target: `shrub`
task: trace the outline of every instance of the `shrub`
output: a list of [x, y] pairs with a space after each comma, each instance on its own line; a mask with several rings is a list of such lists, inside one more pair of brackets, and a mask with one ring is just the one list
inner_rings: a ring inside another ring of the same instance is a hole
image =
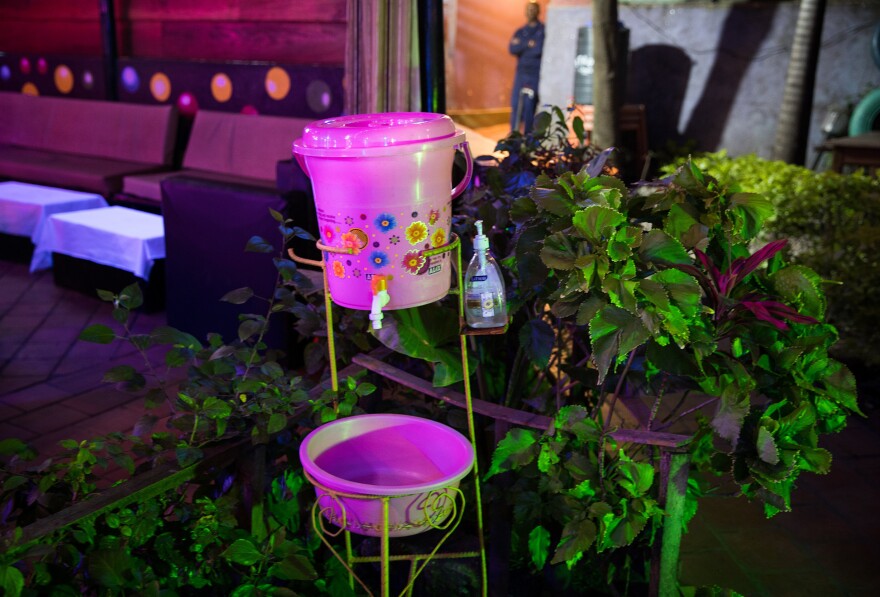
[[[778, 215], [766, 225], [766, 233], [772, 238], [788, 238], [790, 242], [790, 261], [812, 268], [823, 278], [828, 301], [827, 320], [838, 328], [841, 339], [834, 349], [841, 358], [861, 360], [868, 365], [880, 364], [880, 356], [872, 349], [880, 340], [880, 331], [874, 323], [880, 319], [880, 305], [875, 298], [880, 278], [880, 179], [858, 171], [852, 174], [829, 172], [818, 173], [802, 167], [749, 155], [732, 158], [723, 151], [694, 157], [694, 163], [724, 184], [736, 182], [742, 191], [762, 194], [774, 204]], [[665, 173], [671, 173], [679, 164], [664, 167]]]

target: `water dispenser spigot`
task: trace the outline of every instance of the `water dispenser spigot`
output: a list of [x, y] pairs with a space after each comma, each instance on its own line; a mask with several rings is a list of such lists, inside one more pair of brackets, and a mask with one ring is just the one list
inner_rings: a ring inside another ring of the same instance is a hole
[[383, 317], [382, 308], [388, 304], [390, 297], [387, 291], [387, 284], [392, 278], [392, 276], [378, 275], [374, 275], [370, 284], [373, 296], [371, 310], [369, 317], [372, 323], [372, 329], [377, 330], [382, 329], [382, 321]]

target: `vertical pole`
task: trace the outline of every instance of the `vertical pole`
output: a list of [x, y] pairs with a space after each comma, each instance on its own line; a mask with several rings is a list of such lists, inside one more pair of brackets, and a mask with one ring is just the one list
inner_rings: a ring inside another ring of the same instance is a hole
[[353, 560], [354, 556], [352, 547], [351, 534], [347, 529], [344, 533], [346, 552], [346, 559], [349, 569], [349, 583], [350, 587], [354, 592], [355, 584], [355, 579], [353, 571]]
[[381, 575], [381, 593], [382, 597], [389, 597], [390, 593], [390, 565], [389, 542], [389, 522], [390, 514], [389, 510], [390, 502], [390, 497], [382, 497], [382, 530], [380, 551], [381, 559], [380, 569]]
[[593, 142], [602, 149], [620, 146], [619, 116], [620, 106], [622, 99], [618, 96], [621, 86], [618, 82], [618, 78], [626, 76], [620, 69], [618, 34], [618, 11], [617, 0], [595, 0], [592, 5], [593, 16], [594, 74], [594, 119]]
[[660, 493], [658, 501], [667, 514], [661, 533], [655, 541], [652, 551], [651, 575], [649, 593], [650, 597], [675, 597], [679, 596], [678, 585], [678, 572], [681, 541], [688, 479], [690, 454], [686, 452], [672, 452], [664, 450], [661, 454], [660, 473]]
[[[467, 339], [464, 334], [460, 334], [460, 342], [462, 362], [464, 389], [468, 422], [469, 437], [475, 453], [473, 470], [479, 546], [480, 552], [482, 591], [483, 597], [487, 597], [487, 566], [482, 511], [482, 506], [479, 467], [476, 451], [476, 433], [474, 421], [467, 345]], [[460, 240], [455, 248], [455, 252], [460, 320], [464, 320], [464, 302], [465, 298], [461, 258], [461, 245]]]
[[418, 0], [418, 30], [420, 58], [419, 63], [422, 110], [428, 112], [445, 113], [446, 109], [445, 86], [445, 76], [443, 10], [443, 0]]
[[114, 101], [118, 99], [117, 86], [117, 65], [118, 55], [116, 39], [116, 29], [114, 5], [114, 0], [99, 0], [100, 22], [103, 56], [103, 66], [105, 82], [105, 95], [107, 100]]
[[335, 347], [332, 308], [332, 303], [327, 276], [326, 268], [323, 268], [324, 292], [327, 327], [328, 349], [328, 356], [330, 368], [331, 380], [331, 387], [334, 392], [338, 391], [339, 386], [338, 382]]

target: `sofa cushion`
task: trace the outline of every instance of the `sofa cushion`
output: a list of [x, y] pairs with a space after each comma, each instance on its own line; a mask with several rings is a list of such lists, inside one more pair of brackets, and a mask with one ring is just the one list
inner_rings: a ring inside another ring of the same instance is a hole
[[0, 93], [0, 144], [146, 164], [170, 165], [172, 161], [177, 121], [177, 113], [175, 107], [65, 98], [40, 97], [11, 93]]
[[160, 166], [143, 163], [97, 157], [59, 153], [33, 149], [0, 145], [0, 177], [58, 187], [62, 187], [98, 193], [108, 197], [121, 190], [123, 177], [133, 173], [153, 171]]
[[252, 178], [188, 168], [180, 170], [131, 175], [124, 178], [122, 190], [123, 194], [132, 195], [144, 199], [155, 201], [157, 205], [161, 203], [161, 181], [173, 176], [185, 176], [213, 182], [257, 187], [271, 191], [275, 190], [275, 182]]
[[225, 174], [231, 174], [266, 181], [275, 182], [277, 162], [291, 158], [293, 141], [301, 135], [304, 128], [311, 120], [305, 119], [258, 115], [249, 115], [199, 110], [195, 119], [183, 162], [183, 167]]

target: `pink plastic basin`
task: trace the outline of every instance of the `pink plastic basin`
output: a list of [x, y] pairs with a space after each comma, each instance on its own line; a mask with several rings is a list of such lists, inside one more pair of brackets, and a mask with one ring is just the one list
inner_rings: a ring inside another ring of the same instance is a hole
[[443, 424], [413, 416], [390, 414], [375, 414], [350, 417], [323, 425], [309, 434], [300, 446], [300, 459], [305, 471], [315, 482], [319, 506], [324, 516], [335, 525], [357, 534], [376, 536], [382, 535], [382, 498], [377, 496], [390, 496], [388, 527], [390, 537], [414, 535], [442, 524], [452, 512], [455, 496], [451, 488], [457, 488], [461, 480], [473, 468], [474, 456], [471, 444], [462, 434]]
[[[448, 293], [451, 279], [450, 253], [424, 257], [424, 251], [448, 244], [452, 217], [451, 201], [468, 185], [472, 171], [471, 158], [465, 142], [465, 136], [448, 116], [431, 113], [401, 113], [359, 114], [317, 121], [305, 127], [302, 138], [293, 142], [294, 155], [312, 182], [321, 241], [327, 247], [356, 249], [356, 254], [324, 253], [331, 296], [336, 303], [349, 308], [370, 310], [372, 305], [371, 279], [376, 275], [386, 276], [389, 299], [386, 309], [400, 309], [434, 302]], [[452, 163], [457, 148], [464, 150], [468, 165], [465, 179], [452, 189]]]

